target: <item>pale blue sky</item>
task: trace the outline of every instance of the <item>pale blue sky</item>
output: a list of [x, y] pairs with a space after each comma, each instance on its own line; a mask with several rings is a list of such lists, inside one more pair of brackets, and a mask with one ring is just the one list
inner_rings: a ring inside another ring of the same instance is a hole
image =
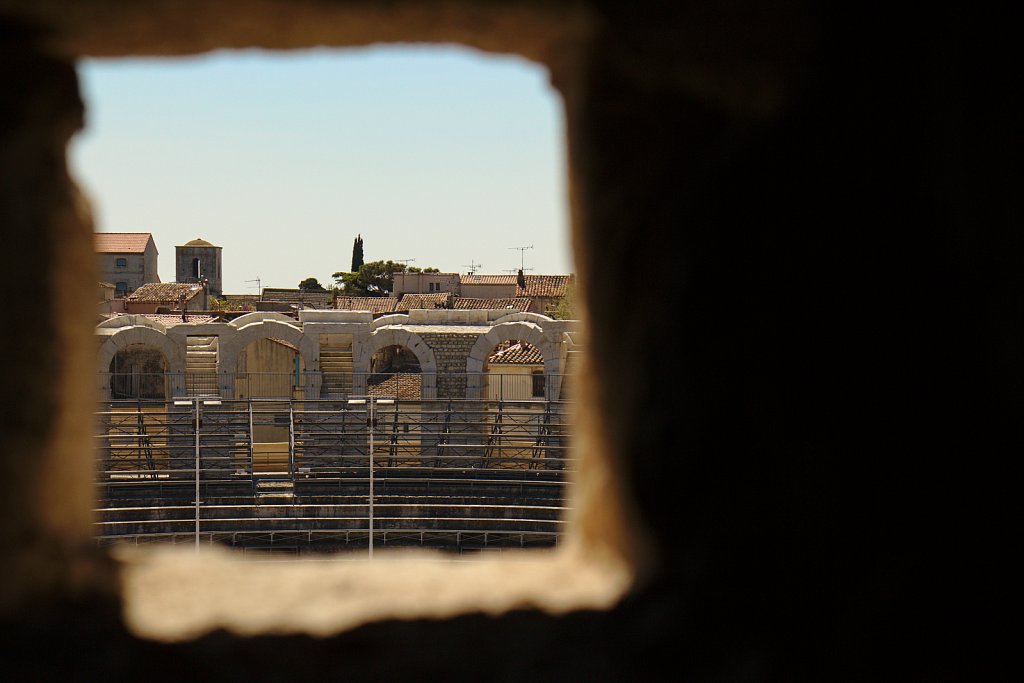
[[534, 246], [522, 254], [536, 275], [572, 272], [568, 241], [563, 107], [542, 67], [517, 57], [501, 57], [457, 47], [378, 47], [354, 50], [314, 50], [288, 53], [255, 51], [221, 52], [199, 58], [86, 61], [79, 68], [87, 111], [86, 129], [71, 143], [71, 170], [91, 199], [98, 231], [152, 232], [160, 253], [160, 276], [165, 282], [174, 280], [174, 247], [199, 236], [224, 248], [224, 289], [230, 293], [254, 293], [257, 276], [264, 286], [291, 287], [310, 275], [327, 284], [333, 271], [349, 269], [353, 237], [363, 234], [366, 259], [416, 259], [409, 264], [465, 273], [470, 263], [484, 264], [477, 272], [498, 273], [519, 266], [521, 253], [511, 247]]

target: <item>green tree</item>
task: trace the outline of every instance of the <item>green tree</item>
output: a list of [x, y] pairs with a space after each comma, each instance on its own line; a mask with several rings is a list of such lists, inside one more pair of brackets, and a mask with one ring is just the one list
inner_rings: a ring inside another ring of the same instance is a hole
[[357, 272], [349, 271], [341, 271], [332, 274], [339, 296], [389, 296], [394, 288], [394, 272], [441, 272], [436, 268], [427, 268], [420, 270], [408, 267], [404, 264], [399, 262], [381, 260], [362, 264]]
[[404, 264], [391, 261], [375, 261], [362, 264], [356, 272], [337, 272], [332, 275], [339, 290], [339, 294], [343, 296], [387, 296], [393, 291], [393, 273], [407, 270]]
[[573, 320], [578, 319], [577, 303], [576, 298], [576, 289], [574, 283], [571, 283], [566, 286], [565, 295], [559, 300], [557, 304], [548, 310], [547, 313], [550, 317], [557, 319], [569, 319]]
[[351, 268], [350, 272], [357, 273], [362, 265], [364, 264], [363, 241], [360, 234], [355, 238], [353, 246]]
[[310, 277], [303, 280], [298, 284], [298, 288], [303, 291], [316, 291], [320, 292], [327, 291], [315, 277]]

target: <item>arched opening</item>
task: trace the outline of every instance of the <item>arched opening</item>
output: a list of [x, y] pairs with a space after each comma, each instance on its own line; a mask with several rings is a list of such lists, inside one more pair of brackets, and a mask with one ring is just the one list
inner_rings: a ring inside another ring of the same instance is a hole
[[258, 339], [246, 345], [240, 352], [237, 359], [235, 389], [235, 398], [244, 400], [249, 398], [260, 399], [266, 398], [285, 399], [293, 397], [295, 391], [302, 386], [304, 363], [298, 348], [287, 340], [271, 337]]
[[168, 362], [166, 357], [159, 349], [143, 344], [137, 344], [118, 350], [113, 356], [109, 365], [109, 376], [110, 398], [114, 400], [167, 400], [167, 378]]
[[509, 400], [542, 400], [546, 398], [547, 390], [544, 368], [545, 358], [537, 347], [525, 341], [517, 339], [511, 339], [500, 342], [487, 356], [484, 368], [485, 394], [488, 401]]
[[252, 465], [254, 472], [266, 474], [287, 472], [289, 464], [291, 424], [290, 399], [298, 397], [302, 386], [304, 363], [299, 349], [289, 341], [273, 337], [263, 337], [249, 343], [238, 353], [235, 385], [235, 399], [249, 400], [249, 434], [251, 441]]
[[401, 400], [419, 400], [422, 393], [422, 368], [419, 360], [413, 351], [402, 345], [389, 345], [377, 350], [370, 359], [367, 383], [367, 394], [383, 398], [395, 398]]

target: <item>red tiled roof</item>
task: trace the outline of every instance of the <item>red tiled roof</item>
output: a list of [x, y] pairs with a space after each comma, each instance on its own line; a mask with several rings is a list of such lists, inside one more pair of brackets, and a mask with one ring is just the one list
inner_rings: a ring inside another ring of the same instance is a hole
[[185, 301], [189, 301], [201, 292], [203, 288], [201, 284], [175, 283], [146, 283], [134, 291], [127, 299], [132, 302], [161, 303], [177, 305], [183, 296]]
[[335, 308], [343, 310], [368, 311], [374, 314], [390, 313], [395, 311], [397, 299], [390, 297], [338, 297]]
[[565, 297], [566, 289], [574, 280], [573, 275], [525, 275], [526, 288], [517, 288], [517, 296], [530, 297]]
[[464, 274], [459, 277], [462, 284], [497, 285], [515, 285], [517, 282], [517, 276], [513, 274], [507, 275], [490, 275]]
[[144, 253], [148, 244], [152, 238], [151, 233], [94, 233], [95, 249], [97, 253]]
[[453, 300], [452, 307], [454, 309], [467, 310], [492, 309], [510, 309], [522, 312], [528, 311], [531, 303], [530, 299], [526, 298], [468, 298], [458, 297]]
[[488, 358], [488, 364], [540, 365], [544, 363], [544, 358], [537, 348], [525, 342], [512, 340], [501, 345]]
[[369, 377], [367, 381], [367, 392], [370, 396], [382, 398], [396, 398], [402, 400], [419, 400], [421, 396], [422, 379], [420, 374], [410, 373], [403, 373], [392, 375], [377, 375]]
[[406, 311], [414, 309], [427, 309], [448, 308], [451, 293], [445, 292], [421, 294], [405, 294], [395, 306], [395, 311]]

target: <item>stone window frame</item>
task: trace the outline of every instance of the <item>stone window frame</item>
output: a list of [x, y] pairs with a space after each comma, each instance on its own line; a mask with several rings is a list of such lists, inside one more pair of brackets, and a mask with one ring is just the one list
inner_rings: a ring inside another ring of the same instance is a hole
[[[125, 621], [139, 635], [173, 639], [192, 638], [219, 628], [240, 633], [335, 633], [363, 623], [391, 618], [442, 617], [484, 611], [494, 615], [525, 607], [556, 613], [585, 608], [610, 609], [631, 586], [638, 569], [630, 553], [637, 543], [624, 532], [625, 518], [616, 518], [618, 486], [596, 472], [585, 489], [590, 504], [578, 504], [569, 525], [568, 542], [532, 561], [491, 559], [461, 570], [455, 583], [450, 568], [434, 561], [416, 564], [417, 581], [410, 583], [406, 572], [348, 565], [340, 569], [353, 600], [349, 602], [335, 592], [333, 605], [323, 605], [323, 582], [312, 582], [307, 604], [289, 609], [271, 600], [273, 615], [253, 608], [266, 602], [265, 584], [252, 576], [271, 571], [270, 567], [240, 569], [235, 560], [210, 557], [173, 553], [177, 559], [156, 558], [120, 563], [120, 586], [111, 590], [124, 602]], [[570, 99], [561, 82], [567, 71], [554, 69], [572, 52], [582, 48], [589, 25], [578, 7], [554, 8], [538, 5], [523, 10], [487, 9], [496, 21], [482, 22], [466, 6], [457, 12], [441, 16], [393, 13], [393, 8], [373, 9], [379, 22], [356, 22], [358, 29], [338, 31], [333, 39], [313, 38], [309, 23], [295, 44], [260, 44], [261, 37], [249, 37], [246, 46], [279, 48], [352, 47], [373, 43], [447, 43], [524, 57], [552, 69], [552, 82], [565, 99]], [[53, 539], [68, 548], [90, 543], [91, 479], [85, 464], [63, 473], [63, 481], [75, 483], [75, 495], [46, 513], [46, 528], [60, 529]], [[160, 15], [177, 10], [166, 9], [146, 16], [160, 26], [158, 33], [144, 36], [132, 30], [133, 40], [101, 54], [116, 57], [201, 53], [219, 48], [243, 46], [216, 31], [190, 47], [174, 48], [156, 38], [167, 35]], [[64, 126], [49, 140], [61, 143], [44, 150], [66, 159], [66, 141], [81, 125], [81, 102], [75, 97], [62, 102], [52, 125]], [[74, 215], [68, 209], [79, 205], [70, 198], [78, 191], [66, 177], [56, 177], [65, 200], [52, 212], [83, 233], [82, 244], [72, 248], [85, 257], [84, 236], [91, 226], [88, 212]], [[53, 59], [51, 63], [75, 87], [70, 58], [94, 55], [94, 46], [66, 45], [67, 60]], [[92, 406], [80, 372], [66, 375], [81, 412]], [[343, 5], [319, 7], [313, 14], [331, 14], [338, 26], [363, 11]], [[7, 587], [7, 593], [27, 595], [42, 588], [43, 581], [26, 575]], [[233, 591], [213, 597], [204, 587], [226, 574]], [[257, 34], [276, 31], [276, 23], [265, 17], [249, 26]], [[85, 574], [67, 569], [68, 575], [45, 579], [51, 584], [63, 580], [70, 586]], [[81, 428], [84, 418], [59, 427], [84, 438], [90, 430]], [[154, 572], [162, 575], [160, 592], [142, 588]], [[592, 460], [600, 464], [606, 449], [594, 439]], [[68, 273], [67, 278], [95, 279], [85, 268]], [[566, 136], [571, 146], [572, 113], [566, 113]], [[288, 578], [301, 583], [302, 570], [288, 571]], [[159, 624], [147, 619], [146, 614], [160, 614]], [[48, 458], [64, 458], [67, 454], [46, 452]], [[90, 366], [77, 358], [76, 370]], [[336, 611], [325, 619], [323, 608]], [[583, 59], [580, 51], [568, 61]], [[595, 516], [587, 523], [585, 509]], [[165, 589], [179, 585], [184, 592]]]

